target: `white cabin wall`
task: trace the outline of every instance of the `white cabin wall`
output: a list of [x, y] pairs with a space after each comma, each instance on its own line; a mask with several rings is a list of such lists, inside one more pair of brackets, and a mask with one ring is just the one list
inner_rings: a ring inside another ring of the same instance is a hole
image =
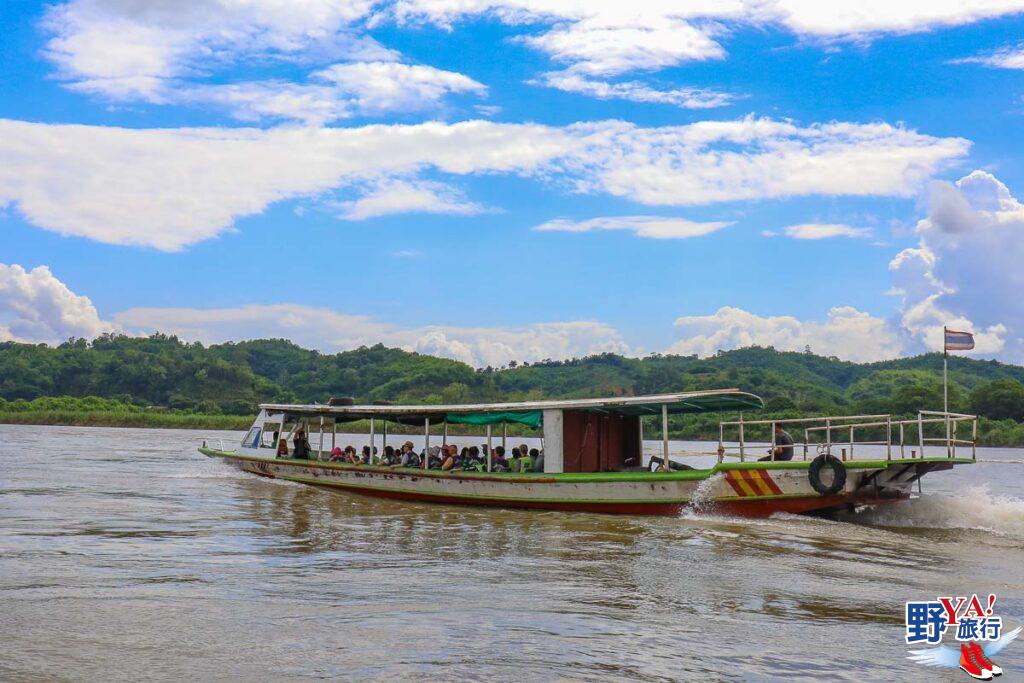
[[543, 410], [544, 461], [544, 473], [560, 473], [564, 472], [563, 441], [563, 411], [558, 409]]

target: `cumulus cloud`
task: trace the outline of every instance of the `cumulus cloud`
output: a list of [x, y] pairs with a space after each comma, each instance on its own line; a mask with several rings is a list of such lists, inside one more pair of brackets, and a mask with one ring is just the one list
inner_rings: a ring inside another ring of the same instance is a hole
[[858, 228], [843, 224], [829, 224], [808, 223], [785, 227], [783, 231], [789, 238], [804, 240], [814, 240], [838, 237], [857, 238], [866, 238], [872, 236], [872, 231], [867, 228]]
[[487, 211], [486, 207], [467, 200], [460, 191], [443, 183], [420, 181], [389, 180], [377, 186], [371, 191], [359, 199], [341, 204], [343, 210], [342, 217], [351, 220], [360, 220], [392, 214], [413, 212], [458, 215], [474, 215]]
[[857, 362], [866, 362], [898, 357], [904, 349], [900, 336], [887, 325], [886, 321], [851, 307], [837, 307], [830, 310], [825, 321], [803, 321], [791, 316], [760, 316], [738, 308], [722, 307], [712, 315], [679, 317], [675, 322], [675, 329], [678, 340], [668, 349], [670, 353], [710, 356], [719, 351], [754, 345], [769, 346], [788, 351], [802, 351], [807, 347], [818, 354], [833, 355]]
[[669, 104], [685, 109], [705, 109], [726, 106], [735, 99], [730, 94], [709, 89], [689, 88], [657, 89], [637, 81], [613, 82], [589, 78], [581, 74], [568, 71], [544, 73], [534, 82], [543, 85], [564, 91], [585, 95], [604, 100], [618, 99], [636, 102]]
[[644, 128], [618, 121], [577, 124], [560, 128], [530, 124], [503, 124], [485, 121], [319, 129], [284, 127], [269, 129], [127, 129], [0, 120], [0, 205], [14, 203], [31, 223], [46, 229], [114, 244], [134, 244], [172, 251], [230, 230], [237, 218], [262, 212], [272, 203], [291, 198], [316, 196], [355, 184], [409, 177], [427, 170], [456, 175], [505, 173], [532, 177], [580, 192], [605, 193], [652, 205], [686, 205], [819, 194], [909, 196], [930, 176], [967, 152], [970, 143], [958, 138], [937, 138], [886, 124], [831, 123], [801, 127], [791, 122], [747, 118], [659, 128]]
[[181, 338], [211, 343], [254, 338], [279, 337], [287, 338], [302, 346], [333, 352], [379, 343], [421, 353], [459, 360], [478, 367], [503, 365], [511, 360], [531, 362], [548, 358], [561, 359], [608, 351], [628, 354], [629, 349], [615, 328], [602, 323], [589, 321], [541, 323], [518, 327], [485, 327], [431, 326], [416, 328], [406, 328], [360, 315], [351, 315], [322, 308], [293, 304], [274, 304], [215, 309], [168, 308], [135, 308], [117, 314], [114, 319], [125, 328], [141, 333], [160, 331], [177, 335]]
[[87, 297], [75, 294], [62, 282], [54, 276], [47, 266], [40, 266], [28, 271], [18, 264], [0, 264], [0, 341], [46, 342], [51, 343], [61, 342], [73, 336], [91, 338], [114, 329], [113, 325], [100, 319], [96, 309]]
[[977, 169], [955, 183], [935, 182], [930, 186], [928, 215], [917, 224], [920, 246], [900, 252], [890, 265], [897, 291], [903, 295], [903, 326], [922, 344], [934, 349], [941, 347], [941, 329], [944, 324], [976, 331], [976, 353], [989, 355], [998, 352], [1002, 357], [1019, 362], [1024, 356], [1024, 304], [1019, 294], [1024, 288], [1024, 274], [1019, 265], [1024, 257], [1024, 207], [996, 177]]
[[683, 239], [706, 235], [731, 225], [731, 222], [695, 222], [680, 218], [656, 216], [622, 216], [618, 217], [600, 217], [578, 221], [561, 218], [549, 221], [533, 228], [537, 231], [556, 231], [580, 233], [598, 230], [629, 230], [639, 237], [659, 239]]

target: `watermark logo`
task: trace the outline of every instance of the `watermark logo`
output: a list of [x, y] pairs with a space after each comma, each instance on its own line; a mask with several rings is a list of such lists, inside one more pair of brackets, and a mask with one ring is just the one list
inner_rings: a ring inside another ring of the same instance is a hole
[[[969, 596], [939, 597], [932, 601], [910, 601], [905, 604], [905, 640], [907, 644], [932, 645], [936, 647], [908, 651], [912, 661], [928, 666], [960, 669], [973, 678], [980, 680], [989, 680], [1002, 674], [1002, 669], [990, 660], [1020, 635], [1024, 627], [1018, 627], [1004, 634], [1002, 617], [995, 614], [996, 594], [988, 594], [985, 600], [975, 593]], [[944, 640], [956, 643], [957, 648], [941, 644]]]

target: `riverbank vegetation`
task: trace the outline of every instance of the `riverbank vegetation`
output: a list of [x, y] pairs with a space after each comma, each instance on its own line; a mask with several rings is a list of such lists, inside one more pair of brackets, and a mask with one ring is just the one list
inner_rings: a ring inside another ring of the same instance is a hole
[[[476, 369], [463, 363], [376, 345], [333, 355], [304, 349], [284, 340], [259, 340], [206, 346], [163, 335], [144, 337], [106, 335], [91, 341], [74, 339], [55, 347], [8, 342], [0, 344], [0, 422], [36, 424], [79, 424], [224, 429], [245, 429], [258, 402], [325, 402], [332, 396], [350, 396], [361, 402], [461, 403], [638, 394], [736, 387], [762, 395], [769, 405], [765, 416], [890, 413], [899, 417], [912, 417], [919, 408], [942, 409], [941, 354], [932, 354], [862, 365], [806, 352], [781, 352], [770, 348], [750, 347], [703, 358], [655, 354], [641, 359], [602, 354], [580, 359], [519, 363]], [[982, 415], [980, 441], [992, 445], [1024, 445], [1024, 367], [957, 356], [950, 358], [950, 409]], [[675, 417], [670, 428], [675, 438], [717, 438], [717, 416]]]

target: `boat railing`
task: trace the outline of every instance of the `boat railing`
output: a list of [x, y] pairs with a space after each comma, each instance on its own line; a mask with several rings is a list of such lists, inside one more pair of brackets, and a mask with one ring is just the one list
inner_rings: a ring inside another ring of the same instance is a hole
[[[858, 455], [872, 459], [879, 459], [879, 448], [884, 448], [886, 460], [909, 459], [931, 457], [937, 449], [944, 449], [944, 457], [956, 458], [958, 448], [970, 448], [970, 457], [976, 460], [977, 416], [952, 412], [921, 410], [914, 419], [895, 419], [889, 414], [745, 420], [741, 412], [738, 420], [719, 422], [718, 462], [723, 462], [726, 457], [738, 457], [741, 462], [768, 454], [774, 461], [777, 446], [774, 425], [783, 425], [803, 434], [803, 441], [794, 440], [794, 453], [800, 451], [804, 460], [825, 453], [838, 456], [843, 460], [852, 460]], [[749, 429], [765, 428], [770, 432], [770, 439], [748, 440]]]

